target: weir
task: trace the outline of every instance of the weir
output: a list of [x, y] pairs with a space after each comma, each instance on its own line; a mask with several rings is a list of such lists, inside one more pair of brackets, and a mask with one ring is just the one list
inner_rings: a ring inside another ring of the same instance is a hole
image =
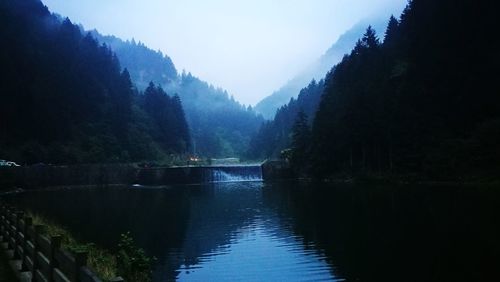
[[250, 166], [232, 166], [210, 167], [203, 167], [203, 182], [206, 183], [230, 182], [253, 181], [262, 181], [262, 170], [261, 166], [254, 165]]
[[[190, 184], [244, 181], [261, 181], [263, 177], [263, 170], [261, 165], [255, 164], [256, 165], [206, 166], [192, 166], [170, 167], [138, 168], [131, 165], [86, 165], [64, 166], [41, 166], [0, 168], [0, 189], [19, 187], [26, 189], [35, 189], [47, 187], [81, 185], [106, 185], [113, 184], [128, 185], [132, 184], [151, 185]], [[269, 175], [269, 168], [266, 168], [264, 176]]]
[[143, 185], [158, 185], [181, 184], [191, 184], [210, 183], [229, 182], [252, 181], [259, 181], [263, 180], [262, 166], [258, 165], [236, 165], [232, 166], [191, 166], [160, 168], [151, 168], [141, 169], [138, 171], [135, 183]]

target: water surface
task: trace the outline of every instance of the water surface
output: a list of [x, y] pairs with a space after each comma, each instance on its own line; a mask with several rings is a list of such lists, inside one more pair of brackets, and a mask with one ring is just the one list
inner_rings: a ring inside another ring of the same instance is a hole
[[95, 242], [109, 248], [115, 248], [120, 233], [129, 231], [147, 253], [158, 258], [154, 271], [154, 281], [429, 281], [491, 281], [500, 274], [500, 199], [498, 189], [492, 188], [439, 186], [376, 186], [332, 185], [292, 182], [267, 183], [259, 182], [236, 182], [215, 184], [156, 188], [134, 187], [33, 191], [11, 196], [10, 200], [43, 214], [70, 229], [83, 240]]

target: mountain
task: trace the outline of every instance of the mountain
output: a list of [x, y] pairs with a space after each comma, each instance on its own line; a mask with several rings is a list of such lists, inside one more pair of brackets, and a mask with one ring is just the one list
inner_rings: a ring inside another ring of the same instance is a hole
[[399, 19], [391, 18], [382, 43], [372, 29], [368, 29], [351, 52], [326, 76], [324, 93], [312, 127], [312, 137], [310, 145], [310, 159], [303, 167], [310, 166], [313, 173], [321, 178], [342, 175], [370, 174], [387, 175], [395, 174], [424, 179], [459, 180], [497, 179], [500, 166], [500, 101], [496, 70], [500, 59], [495, 45], [487, 40], [496, 34], [494, 3], [478, 5], [471, 1], [433, 0], [412, 0]]
[[[144, 95], [136, 90], [126, 69], [122, 69], [116, 55], [106, 45], [100, 45], [91, 34], [82, 34], [80, 28], [69, 20], [55, 16], [38, 0], [0, 1], [0, 35], [2, 42], [0, 53], [0, 155], [4, 158], [27, 164], [40, 162], [57, 164], [107, 162], [125, 162], [147, 160], [166, 160], [172, 156], [184, 154], [190, 149], [191, 139], [179, 98], [167, 96], [163, 91], [153, 85]], [[152, 109], [148, 104], [161, 105], [161, 109]]]
[[[164, 54], [160, 51], [153, 51], [142, 43], [141, 42], [137, 42], [133, 39], [129, 41], [124, 41], [117, 37], [111, 35], [103, 36], [96, 29], [89, 31], [99, 42], [104, 43], [112, 49], [120, 60], [121, 65], [129, 70], [132, 79], [139, 90], [143, 91], [148, 87], [150, 82], [153, 82], [159, 84], [164, 87], [169, 83], [177, 80], [178, 73], [170, 57]], [[80, 28], [84, 31], [83, 27]]]
[[116, 54], [123, 66], [129, 70], [132, 79], [140, 89], [144, 89], [151, 81], [160, 86], [170, 95], [178, 94], [182, 102], [191, 132], [193, 146], [192, 153], [205, 157], [229, 157], [240, 156], [247, 150], [251, 137], [258, 129], [263, 120], [262, 116], [258, 115], [251, 107], [246, 107], [238, 102], [224, 90], [213, 86], [191, 74], [186, 72], [178, 73], [171, 59], [159, 51], [151, 50], [142, 43], [133, 41], [124, 41], [113, 36], [104, 36], [95, 31], [91, 32], [98, 40], [111, 48]]
[[356, 42], [363, 34], [367, 26], [371, 25], [377, 30], [381, 31], [385, 29], [387, 23], [386, 19], [376, 19], [364, 20], [358, 23], [339, 37], [339, 39], [315, 62], [301, 73], [296, 76], [274, 93], [260, 101], [255, 107], [255, 111], [261, 114], [267, 119], [273, 119], [277, 109], [289, 102], [292, 97], [297, 97], [301, 89], [309, 83], [313, 79], [318, 80], [323, 79], [328, 71], [341, 60], [344, 55], [348, 53], [354, 46]]
[[309, 125], [314, 119], [324, 88], [324, 80], [316, 81], [312, 80], [307, 87], [301, 90], [297, 99], [291, 98], [289, 103], [279, 108], [276, 113], [273, 120], [265, 121], [261, 126], [258, 132], [252, 136], [249, 148], [246, 154], [247, 158], [253, 160], [260, 160], [268, 158], [273, 158], [280, 157], [283, 150], [290, 148], [292, 141], [292, 129], [298, 114], [301, 113], [309, 120]]

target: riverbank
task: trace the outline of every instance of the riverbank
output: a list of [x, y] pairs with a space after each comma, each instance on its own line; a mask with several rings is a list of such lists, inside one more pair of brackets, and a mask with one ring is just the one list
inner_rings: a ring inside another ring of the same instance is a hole
[[[268, 181], [264, 182], [241, 182], [199, 185], [184, 185], [163, 189], [122, 188], [118, 189], [66, 189], [46, 191], [28, 191], [4, 198], [13, 205], [34, 211], [65, 225], [74, 235], [112, 250], [121, 234], [129, 231], [150, 256], [157, 256], [158, 262], [154, 264], [153, 281], [195, 280], [229, 280], [236, 281], [257, 280], [336, 279], [354, 280], [358, 278], [399, 281], [404, 280], [408, 273], [418, 273], [420, 280], [437, 275], [434, 280], [475, 281], [486, 281], [467, 274], [491, 273], [498, 261], [498, 229], [499, 189], [492, 187], [417, 186], [336, 184], [292, 181]], [[317, 261], [326, 263], [318, 266]]]
[[337, 175], [321, 179], [313, 178], [306, 178], [310, 181], [317, 181], [329, 183], [341, 183], [364, 184], [382, 184], [405, 185], [423, 185], [427, 186], [432, 185], [443, 185], [466, 186], [472, 185], [491, 186], [500, 186], [500, 179], [497, 177], [472, 177], [466, 178], [458, 177], [455, 179], [433, 179], [416, 175], [387, 175], [365, 174], [363, 175], [350, 176], [344, 175]]
[[32, 218], [34, 225], [42, 225], [47, 227], [45, 231], [48, 236], [62, 236], [61, 247], [72, 252], [84, 251], [88, 253], [87, 260], [88, 265], [99, 277], [105, 281], [108, 281], [118, 276], [118, 273], [116, 256], [109, 251], [99, 247], [92, 243], [84, 242], [76, 239], [70, 231], [48, 219], [37, 214], [32, 213], [31, 211], [27, 211], [26, 215]]
[[[117, 248], [113, 251], [102, 248], [92, 243], [80, 241], [67, 229], [45, 217], [41, 216], [30, 211], [22, 212], [2, 204], [2, 229], [1, 233], [4, 251], [0, 262], [5, 270], [0, 268], [0, 282], [2, 277], [15, 277], [5, 281], [12, 281], [16, 280], [15, 276], [26, 277], [42, 276], [48, 279], [54, 275], [42, 265], [38, 265], [36, 254], [41, 253], [47, 258], [50, 268], [64, 276], [72, 281], [78, 277], [84, 277], [84, 281], [123, 281], [122, 276], [128, 281], [151, 281], [151, 265], [152, 259], [146, 256], [142, 250], [137, 247], [129, 234], [123, 234], [117, 238]], [[22, 238], [26, 238], [26, 245], [16, 237], [19, 232], [14, 230], [19, 230]], [[73, 263], [76, 266], [68, 266]]]

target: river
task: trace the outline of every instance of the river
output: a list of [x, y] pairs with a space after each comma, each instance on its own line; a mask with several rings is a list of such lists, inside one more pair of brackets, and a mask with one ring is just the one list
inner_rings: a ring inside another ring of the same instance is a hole
[[304, 182], [271, 182], [249, 181], [180, 186], [158, 187], [121, 187], [86, 189], [60, 189], [28, 192], [9, 196], [8, 200], [42, 214], [73, 231], [79, 238], [109, 248], [114, 248], [120, 234], [129, 231], [140, 246], [157, 259], [154, 269], [154, 281], [428, 281], [495, 281], [500, 275], [500, 193], [498, 187], [359, 185], [319, 184]]

